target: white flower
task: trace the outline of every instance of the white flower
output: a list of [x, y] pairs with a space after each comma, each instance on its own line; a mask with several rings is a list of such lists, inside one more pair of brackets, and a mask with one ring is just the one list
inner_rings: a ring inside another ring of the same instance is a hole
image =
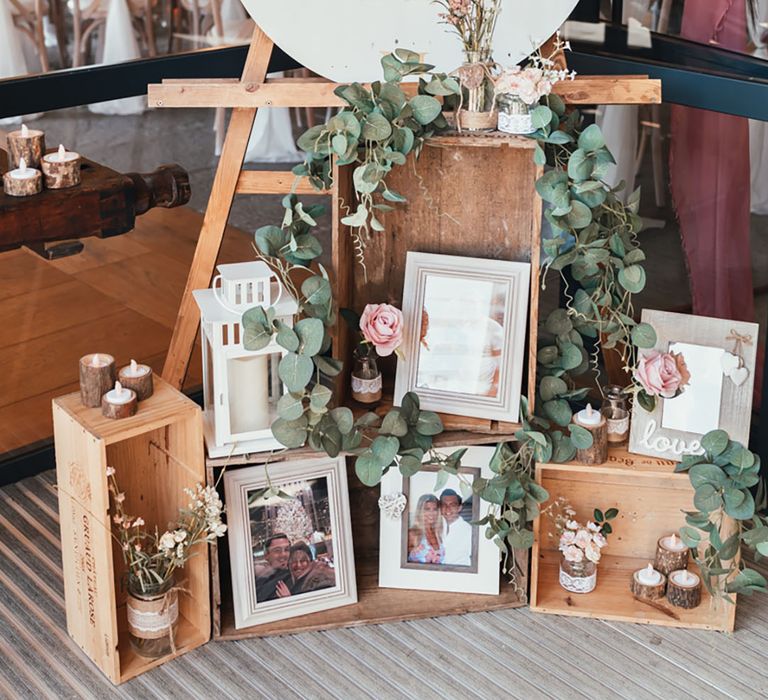
[[174, 537], [172, 533], [166, 531], [161, 537], [159, 543], [159, 549], [166, 551], [172, 550], [175, 546], [175, 541]]
[[592, 542], [592, 536], [588, 531], [584, 529], [580, 529], [576, 534], [575, 539], [575, 545], [581, 549], [585, 549], [587, 545]]
[[578, 563], [583, 560], [583, 554], [582, 550], [575, 546], [571, 545], [563, 551], [564, 558], [568, 561]]
[[122, 492], [115, 494], [114, 499], [117, 503], [122, 503], [125, 499], [125, 494]]
[[600, 549], [594, 542], [589, 542], [585, 548], [585, 554], [588, 560], [596, 563], [600, 561], [601, 556]]
[[176, 543], [181, 543], [186, 539], [187, 535], [187, 531], [183, 529], [179, 529], [173, 532], [173, 537]]
[[595, 523], [591, 521], [590, 520], [587, 524], [588, 531], [589, 530], [593, 532], [599, 532], [601, 528], [601, 526], [600, 526]]
[[107, 465], [106, 472], [107, 477], [113, 476], [115, 473], [115, 469], [112, 467]]
[[122, 523], [123, 519], [123, 516], [117, 514], [113, 516], [113, 520], [115, 524], [119, 524]]
[[568, 520], [566, 523], [566, 527], [571, 530], [578, 530], [580, 526], [578, 522], [574, 520]]
[[176, 558], [181, 559], [184, 557], [184, 546], [183, 544], [179, 544], [176, 548]]
[[560, 547], [571, 545], [574, 543], [576, 536], [575, 532], [571, 530], [567, 530], [562, 533], [560, 540]]
[[593, 542], [601, 549], [607, 545], [607, 540], [602, 533], [598, 532], [593, 535]]
[[142, 550], [142, 546], [140, 543], [136, 543], [138, 544], [135, 544], [135, 549], [138, 553], [139, 552]]
[[217, 537], [221, 537], [226, 533], [227, 529], [227, 525], [222, 523], [220, 523], [214, 528], [213, 533]]
[[133, 523], [135, 527], [139, 527], [145, 524], [145, 522], [142, 517], [138, 517]]

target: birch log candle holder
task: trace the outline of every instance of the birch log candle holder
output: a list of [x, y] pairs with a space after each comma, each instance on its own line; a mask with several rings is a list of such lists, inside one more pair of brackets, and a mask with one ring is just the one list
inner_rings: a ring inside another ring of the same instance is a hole
[[689, 559], [689, 549], [674, 532], [671, 535], [663, 537], [658, 540], [654, 564], [654, 568], [663, 574], [669, 576], [671, 572], [687, 568]]
[[591, 447], [583, 449], [577, 449], [576, 458], [579, 463], [590, 465], [598, 465], [606, 463], [608, 454], [607, 427], [606, 419], [600, 412], [594, 410], [589, 403], [586, 408], [573, 415], [573, 420], [575, 424], [587, 430], [592, 434], [593, 442]]
[[112, 419], [120, 419], [129, 417], [135, 415], [137, 411], [137, 396], [135, 391], [123, 387], [117, 380], [113, 389], [104, 394], [101, 404], [104, 417]]
[[666, 581], [666, 577], [661, 573], [653, 568], [649, 562], [648, 566], [633, 573], [630, 583], [630, 590], [636, 597], [645, 600], [657, 600], [663, 597], [665, 593]]
[[111, 389], [115, 382], [115, 362], [113, 356], [102, 353], [95, 353], [81, 357], [79, 364], [80, 394], [83, 405], [87, 407], [97, 407], [101, 406], [103, 395]]
[[691, 609], [697, 607], [701, 601], [701, 581], [700, 576], [685, 569], [680, 569], [669, 574], [667, 586], [667, 599], [670, 604], [674, 606], [686, 609]]
[[37, 194], [42, 191], [42, 176], [40, 171], [34, 168], [28, 166], [24, 158], [22, 157], [18, 168], [7, 171], [3, 176], [3, 190], [7, 195], [17, 197], [23, 197]]
[[41, 167], [44, 177], [44, 184], [47, 189], [62, 189], [72, 187], [80, 184], [80, 169], [81, 159], [79, 154], [74, 152], [67, 152], [63, 145], [59, 145], [58, 151], [43, 156]]
[[153, 370], [147, 365], [139, 364], [132, 359], [129, 365], [124, 367], [119, 370], [117, 379], [123, 387], [133, 390], [136, 393], [138, 401], [142, 401], [153, 395]]
[[28, 166], [38, 169], [45, 151], [45, 136], [43, 131], [30, 129], [22, 123], [21, 129], [7, 133], [8, 163], [8, 169], [12, 170], [19, 167], [22, 157]]

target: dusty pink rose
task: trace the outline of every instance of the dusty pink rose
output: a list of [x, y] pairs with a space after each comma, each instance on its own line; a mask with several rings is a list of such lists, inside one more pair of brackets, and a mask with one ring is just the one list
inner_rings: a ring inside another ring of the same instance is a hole
[[674, 398], [690, 380], [690, 374], [687, 369], [682, 354], [664, 353], [655, 350], [641, 356], [634, 374], [635, 377], [647, 394], [664, 398]]
[[585, 552], [586, 558], [590, 561], [596, 563], [600, 561], [601, 555], [600, 549], [595, 543], [591, 542], [586, 545]]
[[560, 540], [560, 548], [573, 544], [575, 540], [576, 536], [575, 532], [571, 530], [567, 530], [562, 533]]
[[395, 307], [387, 304], [367, 304], [360, 318], [360, 329], [365, 340], [374, 346], [378, 355], [383, 357], [391, 355], [402, 343], [403, 321], [402, 312]]
[[573, 545], [566, 547], [563, 551], [564, 558], [568, 561], [578, 563], [583, 561], [584, 555], [583, 551], [577, 547]]
[[577, 533], [575, 539], [575, 545], [583, 549], [592, 541], [592, 537], [588, 530], [584, 529], [580, 529]]

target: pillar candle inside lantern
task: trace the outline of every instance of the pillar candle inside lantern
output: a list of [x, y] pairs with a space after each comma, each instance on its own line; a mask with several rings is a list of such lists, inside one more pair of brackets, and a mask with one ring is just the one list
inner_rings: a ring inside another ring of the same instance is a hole
[[227, 362], [229, 412], [231, 433], [236, 434], [267, 429], [272, 423], [269, 402], [269, 356], [265, 354], [249, 357], [231, 358]]

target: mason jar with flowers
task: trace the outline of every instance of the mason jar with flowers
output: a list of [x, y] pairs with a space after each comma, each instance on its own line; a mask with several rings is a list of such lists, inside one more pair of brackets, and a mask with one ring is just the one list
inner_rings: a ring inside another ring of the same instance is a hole
[[598, 565], [601, 559], [602, 550], [607, 546], [607, 536], [613, 532], [609, 521], [617, 517], [619, 511], [615, 508], [610, 508], [604, 512], [599, 509], [594, 509], [594, 519], [582, 523], [576, 519], [576, 512], [565, 498], [561, 497], [542, 512], [553, 515], [556, 535], [558, 539], [558, 549], [561, 554], [559, 577], [560, 584], [565, 590], [575, 593], [589, 593], [596, 587]]
[[228, 527], [222, 522], [223, 504], [215, 489], [198, 484], [195, 489], [183, 489], [190, 499], [189, 508], [180, 509], [177, 521], [161, 534], [157, 527], [148, 529], [143, 518], [129, 515], [124, 506], [126, 495], [119, 488], [114, 467], [107, 467], [108, 484], [113, 506], [112, 521], [112, 535], [118, 541], [126, 567], [127, 595], [126, 605], [129, 639], [131, 646], [136, 653], [146, 658], [158, 658], [174, 652], [179, 613], [178, 594], [186, 592], [183, 586], [177, 585], [176, 575], [204, 544], [224, 535]]

